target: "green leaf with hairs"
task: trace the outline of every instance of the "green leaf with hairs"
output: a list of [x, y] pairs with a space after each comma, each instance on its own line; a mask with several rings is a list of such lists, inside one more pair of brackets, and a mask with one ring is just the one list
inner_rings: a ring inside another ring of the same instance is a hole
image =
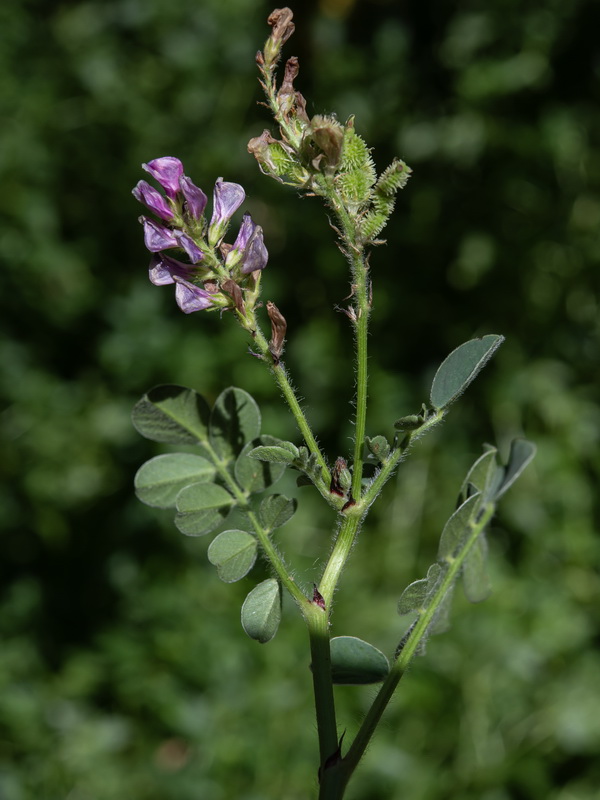
[[227, 460], [231, 460], [240, 453], [247, 443], [258, 437], [260, 432], [261, 418], [259, 409], [252, 396], [240, 388], [230, 387], [221, 393], [217, 399], [210, 415], [209, 432], [210, 443], [220, 458]]
[[437, 370], [432, 384], [430, 398], [432, 406], [436, 409], [443, 409], [457, 399], [483, 368], [504, 340], [504, 336], [491, 334], [466, 342], [450, 353]]
[[385, 655], [378, 649], [372, 645], [356, 637], [350, 636], [340, 636], [332, 639], [330, 644], [332, 677], [333, 683], [339, 685], [360, 685], [378, 683], [383, 681], [389, 672], [389, 662]]
[[186, 487], [180, 491], [176, 499], [177, 513], [175, 517], [175, 524], [180, 531], [187, 535], [197, 536], [206, 534], [222, 523], [235, 503], [233, 496], [225, 488], [213, 483], [197, 483]]
[[134, 482], [137, 497], [146, 504], [154, 507], [165, 508], [175, 507], [177, 495], [185, 487], [194, 483], [205, 483], [213, 480], [215, 476], [215, 467], [203, 457], [188, 453], [175, 453], [171, 454], [160, 455], [146, 462], [137, 472]]
[[275, 578], [269, 578], [256, 586], [247, 596], [242, 606], [241, 615], [242, 627], [249, 637], [262, 643], [266, 643], [273, 638], [277, 631], [281, 617], [281, 595], [279, 583]]
[[208, 425], [210, 414], [209, 406], [201, 396], [191, 389], [175, 385], [161, 385], [148, 391], [135, 406], [132, 413], [132, 422], [137, 431], [146, 438], [159, 442], [173, 444], [201, 444], [208, 440]]
[[257, 557], [257, 541], [250, 533], [240, 530], [229, 530], [221, 533], [212, 541], [208, 549], [208, 558], [211, 563], [216, 566], [219, 577], [226, 583], [230, 583], [240, 580], [252, 569]]

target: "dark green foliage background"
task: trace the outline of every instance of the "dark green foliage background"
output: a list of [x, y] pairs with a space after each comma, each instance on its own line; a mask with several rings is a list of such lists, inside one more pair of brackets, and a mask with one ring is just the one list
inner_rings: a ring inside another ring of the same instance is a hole
[[[1, 341], [1, 503], [0, 797], [4, 800], [232, 800], [305, 800], [315, 794], [316, 746], [304, 630], [291, 608], [274, 643], [261, 647], [241, 633], [238, 608], [257, 575], [232, 586], [221, 584], [205, 556], [207, 541], [180, 536], [169, 519], [133, 499], [132, 478], [140, 463], [165, 449], [141, 439], [130, 426], [130, 407], [154, 383], [188, 383], [212, 400], [229, 384], [241, 385], [262, 403], [265, 433], [296, 437], [268, 377], [229, 318], [179, 313], [170, 290], [150, 286], [132, 186], [142, 176], [139, 163], [161, 155], [179, 155], [193, 179], [209, 192], [217, 175], [245, 184], [249, 210], [264, 227], [271, 256], [263, 286], [290, 322], [287, 360], [330, 458], [349, 450], [352, 378], [348, 322], [332, 309], [349, 293], [346, 270], [319, 204], [262, 178], [245, 145], [269, 123], [259, 100], [253, 57], [264, 40], [269, 4], [248, 0], [115, 0], [48, 4], [38, 0], [5, 0], [0, 9]], [[451, 632], [434, 640], [405, 681], [356, 779], [348, 800], [593, 800], [600, 784], [599, 538], [597, 528], [600, 203], [599, 6], [591, 0], [407, 2], [323, 0], [296, 4], [297, 32], [286, 52], [301, 56], [300, 85], [311, 113], [353, 114], [381, 169], [398, 153], [415, 169], [387, 233], [388, 244], [373, 253], [374, 300], [369, 435], [391, 432], [394, 418], [418, 411], [436, 366], [451, 349], [476, 334], [505, 333], [507, 342], [440, 429], [419, 445], [373, 513], [339, 592], [334, 633], [362, 635], [389, 653], [400, 635], [395, 600], [433, 561], [440, 529], [453, 507], [463, 474], [486, 440], [506, 450], [512, 436], [527, 434], [540, 448], [534, 465], [503, 502], [490, 536], [494, 595], [479, 608], [456, 599]], [[327, 551], [331, 517], [302, 489], [299, 515], [279, 533], [301, 580], [311, 581], [318, 556]], [[341, 725], [354, 731], [374, 689], [340, 687]]]

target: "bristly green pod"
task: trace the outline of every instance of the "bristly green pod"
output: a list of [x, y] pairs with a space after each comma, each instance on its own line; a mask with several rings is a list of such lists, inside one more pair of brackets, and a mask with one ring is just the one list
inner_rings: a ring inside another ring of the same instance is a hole
[[358, 169], [362, 170], [368, 167], [372, 170], [373, 183], [375, 182], [376, 176], [372, 158], [370, 153], [370, 149], [365, 142], [356, 132], [353, 126], [353, 119], [350, 119], [346, 125], [344, 133], [344, 140], [342, 150], [340, 166], [340, 171], [350, 171]]
[[293, 173], [296, 167], [296, 165], [293, 159], [280, 142], [273, 142], [269, 147], [268, 156], [269, 154], [269, 165], [275, 175], [279, 177]]
[[355, 213], [365, 207], [370, 202], [372, 194], [372, 188], [376, 180], [376, 171], [369, 149], [363, 139], [355, 133], [354, 127], [347, 125], [344, 132], [344, 139], [339, 169], [336, 178], [336, 186], [348, 210]]
[[365, 216], [361, 224], [361, 230], [367, 241], [372, 240], [385, 226], [394, 209], [396, 195], [397, 191], [405, 186], [411, 173], [411, 169], [402, 161], [397, 158], [391, 163], [380, 176], [373, 189], [372, 208]]

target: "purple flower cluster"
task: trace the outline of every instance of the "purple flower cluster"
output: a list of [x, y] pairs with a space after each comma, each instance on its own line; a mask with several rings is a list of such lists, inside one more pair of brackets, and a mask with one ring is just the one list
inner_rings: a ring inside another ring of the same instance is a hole
[[[136, 199], [147, 207], [159, 220], [144, 216], [139, 217], [144, 229], [145, 246], [152, 254], [149, 270], [150, 281], [156, 285], [175, 284], [176, 301], [185, 314], [213, 307], [226, 307], [231, 305], [231, 297], [221, 294], [219, 284], [234, 281], [243, 287], [246, 277], [263, 269], [268, 262], [268, 253], [264, 244], [262, 228], [253, 222], [249, 214], [245, 214], [237, 237], [232, 247], [223, 243], [232, 216], [245, 200], [245, 191], [241, 185], [217, 179], [213, 194], [213, 212], [209, 224], [204, 217], [208, 196], [184, 174], [182, 162], [175, 157], [162, 157], [141, 165], [164, 190], [164, 195], [144, 180], [139, 181], [132, 193]], [[189, 263], [180, 261], [164, 252], [172, 249], [182, 250], [187, 256]]]

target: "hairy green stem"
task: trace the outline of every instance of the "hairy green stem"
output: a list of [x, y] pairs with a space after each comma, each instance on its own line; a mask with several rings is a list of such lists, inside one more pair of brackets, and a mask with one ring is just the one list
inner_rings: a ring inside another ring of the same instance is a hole
[[360, 506], [352, 506], [347, 511], [341, 523], [332, 551], [319, 582], [319, 592], [323, 598], [326, 608], [330, 612], [334, 593], [339, 579], [353, 546], [361, 524], [363, 513]]
[[368, 313], [368, 302], [366, 298], [366, 287], [363, 282], [358, 288], [359, 296], [357, 300], [358, 313], [355, 325], [356, 333], [356, 399], [353, 465], [351, 494], [355, 501], [361, 500], [362, 488], [363, 451], [366, 428], [367, 400], [367, 384], [368, 380], [367, 359]]
[[242, 313], [238, 311], [238, 318], [245, 329], [252, 335], [253, 345], [257, 347], [265, 363], [269, 364], [269, 368], [287, 403], [307, 446], [309, 451], [316, 459], [321, 469], [321, 481], [317, 486], [318, 490], [331, 505], [338, 506], [337, 502], [331, 496], [329, 488], [331, 475], [325, 459], [313, 434], [309, 423], [301, 407], [293, 388], [286, 369], [282, 362], [276, 364], [270, 352], [268, 343], [258, 323], [254, 311]]
[[437, 410], [423, 422], [419, 428], [411, 432], [410, 436], [406, 439], [405, 443], [392, 451], [382, 464], [380, 469], [366, 489], [363, 496], [363, 504], [368, 508], [374, 501], [384, 486], [394, 473], [398, 465], [405, 455], [408, 449], [413, 442], [420, 438], [442, 420], [446, 414], [446, 410]]
[[311, 663], [320, 755], [320, 774], [324, 773], [325, 765], [338, 749], [338, 741], [336, 715], [332, 681], [329, 627], [329, 613], [317, 604], [312, 602], [311, 607], [305, 615], [309, 632], [311, 655]]

